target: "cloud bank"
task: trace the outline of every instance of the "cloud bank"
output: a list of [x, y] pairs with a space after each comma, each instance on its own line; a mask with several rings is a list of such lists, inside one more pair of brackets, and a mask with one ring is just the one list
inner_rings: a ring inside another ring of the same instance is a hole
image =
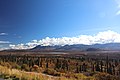
[[3, 47], [5, 48], [0, 48], [0, 51], [4, 50], [8, 50], [10, 48]]
[[20, 44], [15, 45], [11, 44], [8, 46], [12, 49], [29, 49], [34, 47], [38, 45], [44, 46], [48, 46], [61, 45], [61, 46], [66, 45], [81, 44], [90, 45], [94, 44], [98, 44], [113, 43], [120, 43], [120, 34], [116, 32], [109, 30], [108, 31], [100, 32], [97, 34], [92, 36], [90, 35], [82, 35], [75, 37], [69, 37], [55, 38], [51, 38], [47, 37], [43, 39], [39, 40], [33, 40], [27, 43], [23, 44], [22, 43]]
[[0, 51], [3, 50], [9, 49], [9, 47], [8, 47], [11, 42], [7, 41], [0, 41]]

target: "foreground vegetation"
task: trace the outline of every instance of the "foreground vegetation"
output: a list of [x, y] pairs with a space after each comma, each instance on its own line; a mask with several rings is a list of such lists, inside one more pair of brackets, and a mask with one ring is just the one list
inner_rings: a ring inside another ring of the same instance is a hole
[[39, 74], [40, 75], [36, 74], [38, 75], [31, 73], [29, 73], [22, 71], [14, 69], [10, 69], [4, 66], [0, 66], [0, 77], [6, 79], [19, 80], [46, 80], [46, 77], [43, 76]]
[[0, 66], [0, 77], [5, 79], [8, 80], [119, 80], [119, 78], [117, 78], [111, 75], [104, 73], [97, 73], [92, 76], [86, 76], [80, 73], [76, 74], [61, 74], [61, 76], [60, 77], [56, 77], [47, 75], [40, 73], [32, 72], [28, 72], [15, 69], [9, 69], [9, 68], [4, 66]]
[[11, 55], [0, 55], [0, 77], [9, 80], [120, 80], [120, 69], [119, 64], [120, 66], [119, 59], [109, 59], [108, 56], [103, 58], [92, 58], [84, 56], [74, 57], [68, 56], [70, 57], [60, 56], [62, 57], [55, 56], [49, 57], [45, 55], [41, 57], [42, 56], [31, 55], [33, 56], [23, 55], [19, 56], [9, 54]]
[[[69, 74], [65, 75], [66, 74], [61, 75], [61, 77], [59, 77], [51, 76], [40, 73], [32, 72], [28, 72], [15, 69], [10, 69], [4, 66], [0, 66], [0, 77], [7, 80], [78, 80], [76, 79], [81, 80], [85, 79], [83, 80], [89, 79], [93, 80], [93, 78], [85, 76], [83, 74], [79, 74], [73, 75], [71, 74], [67, 75]], [[68, 77], [69, 75], [69, 79]]]

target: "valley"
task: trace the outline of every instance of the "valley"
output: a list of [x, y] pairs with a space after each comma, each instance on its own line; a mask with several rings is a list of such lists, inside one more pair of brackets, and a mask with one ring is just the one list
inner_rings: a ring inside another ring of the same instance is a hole
[[[36, 52], [30, 51], [1, 51], [0, 54], [0, 65], [8, 68], [9, 69], [16, 69], [20, 71], [40, 73], [44, 77], [47, 75], [54, 77], [50, 80], [54, 80], [56, 76], [58, 80], [79, 80], [88, 80], [86, 79], [95, 80], [102, 80], [100, 79], [107, 80], [119, 80], [120, 78], [120, 51], [59, 51], [53, 51], [55, 52], [49, 51], [34, 51]], [[17, 76], [14, 76], [19, 80], [21, 79]], [[46, 80], [48, 79], [49, 80], [49, 77], [47, 77]], [[7, 74], [5, 73], [5, 75], [9, 75]], [[24, 79], [27, 80], [29, 79]], [[3, 72], [2, 74], [4, 74]], [[8, 78], [10, 78], [9, 76]], [[38, 78], [37, 80], [39, 80]], [[43, 75], [44, 74], [46, 75]]]

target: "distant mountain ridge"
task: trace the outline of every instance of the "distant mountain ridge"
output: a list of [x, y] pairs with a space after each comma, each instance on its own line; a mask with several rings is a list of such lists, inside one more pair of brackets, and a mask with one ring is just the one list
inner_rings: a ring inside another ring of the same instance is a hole
[[29, 50], [36, 51], [46, 51], [57, 50], [55, 49], [62, 47], [60, 46], [43, 46], [39, 45]]
[[120, 51], [120, 43], [108, 43], [106, 44], [101, 44], [87, 45], [81, 44], [67, 45], [62, 46], [58, 45], [54, 46], [43, 46], [39, 45], [31, 49], [16, 49], [2, 50], [5, 51], [13, 51], [11, 52], [19, 51], [17, 52], [24, 51], [22, 52], [27, 51]]
[[109, 43], [105, 44], [98, 44], [90, 45], [78, 44], [72, 45], [58, 46], [43, 46], [39, 45], [29, 50], [34, 51], [72, 51], [76, 50], [81, 51], [93, 51], [106, 50], [120, 50], [120, 43]]

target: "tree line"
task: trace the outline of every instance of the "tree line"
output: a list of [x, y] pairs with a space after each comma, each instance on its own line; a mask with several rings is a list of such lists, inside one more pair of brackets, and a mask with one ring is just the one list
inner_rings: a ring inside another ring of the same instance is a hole
[[[108, 55], [107, 57], [103, 59], [104, 58], [89, 58], [89, 56], [85, 57], [87, 56], [71, 57], [64, 57], [60, 56], [62, 57], [54, 56], [55, 57], [47, 56], [41, 56], [31, 55], [33, 56], [25, 55], [21, 56], [13, 55], [9, 54], [11, 55], [0, 55], [0, 61], [5, 62], [11, 62], [15, 63], [19, 65], [23, 65], [23, 64], [27, 65], [29, 67], [35, 67], [35, 65], [39, 67], [47, 69], [50, 68], [48, 69], [53, 69], [57, 71], [57, 72], [61, 72], [65, 73], [70, 72], [77, 73], [92, 72], [103, 72], [108, 73], [112, 75], [116, 75], [119, 76], [120, 74], [120, 59], [109, 59]], [[31, 71], [29, 68], [28, 71]], [[25, 68], [23, 66], [21, 67]]]

